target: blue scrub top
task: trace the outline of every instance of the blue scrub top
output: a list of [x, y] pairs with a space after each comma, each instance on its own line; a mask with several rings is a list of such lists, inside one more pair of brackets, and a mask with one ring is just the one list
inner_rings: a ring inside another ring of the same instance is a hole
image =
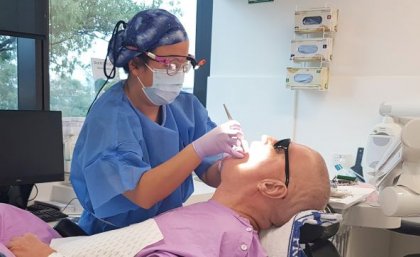
[[[138, 223], [166, 211], [180, 206], [193, 192], [193, 184], [191, 175], [173, 192], [164, 199], [148, 209], [143, 209], [126, 198], [123, 193], [136, 187], [142, 175], [152, 168], [161, 164], [176, 154], [189, 144], [216, 126], [214, 122], [209, 119], [207, 111], [194, 95], [182, 91], [172, 104], [162, 106], [162, 120], [161, 124], [152, 121], [136, 109], [130, 102], [123, 90], [124, 81], [120, 81], [109, 89], [96, 101], [85, 121], [75, 146], [71, 167], [71, 182], [84, 211], [79, 221], [79, 225], [89, 234], [93, 234]], [[199, 166], [194, 170], [199, 177], [221, 156], [215, 156], [210, 158], [205, 158]]]

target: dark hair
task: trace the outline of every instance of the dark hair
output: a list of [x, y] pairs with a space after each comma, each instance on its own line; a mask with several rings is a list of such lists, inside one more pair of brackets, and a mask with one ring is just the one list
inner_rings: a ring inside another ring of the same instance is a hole
[[[146, 55], [142, 53], [132, 59], [132, 60], [138, 68], [139, 67], [144, 66], [147, 62], [148, 64], [148, 59]], [[129, 63], [127, 63], [127, 64], [123, 66], [124, 71], [128, 74], [129, 72]]]

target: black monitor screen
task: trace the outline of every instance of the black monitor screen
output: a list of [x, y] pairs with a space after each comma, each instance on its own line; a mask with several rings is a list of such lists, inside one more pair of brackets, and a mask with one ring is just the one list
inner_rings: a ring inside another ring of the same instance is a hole
[[21, 185], [45, 182], [60, 181], [64, 180], [64, 168], [63, 145], [62, 126], [61, 111], [33, 111], [11, 110], [0, 110], [0, 186]]

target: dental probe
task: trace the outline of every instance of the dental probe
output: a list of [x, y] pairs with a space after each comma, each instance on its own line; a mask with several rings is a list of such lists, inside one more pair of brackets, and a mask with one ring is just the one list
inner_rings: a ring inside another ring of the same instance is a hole
[[[248, 150], [248, 145], [246, 142], [244, 145], [244, 140], [241, 138], [239, 138], [239, 139], [241, 146], [233, 146], [236, 147], [241, 147], [246, 153]], [[223, 106], [227, 115], [228, 119], [229, 120], [233, 120], [233, 119], [225, 104], [223, 104]]]
[[232, 115], [231, 117], [230, 113], [227, 108], [225, 104], [223, 104], [223, 106], [227, 115], [228, 119], [229, 120], [233, 120]]

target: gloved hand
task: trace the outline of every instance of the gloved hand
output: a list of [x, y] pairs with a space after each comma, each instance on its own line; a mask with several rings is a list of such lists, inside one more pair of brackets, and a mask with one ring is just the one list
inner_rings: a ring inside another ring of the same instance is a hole
[[237, 158], [244, 158], [244, 151], [242, 147], [243, 133], [240, 125], [238, 121], [232, 120], [227, 121], [229, 122], [224, 123], [213, 129], [192, 143], [195, 150], [201, 159], [205, 157], [214, 155], [222, 153], [226, 153]]

